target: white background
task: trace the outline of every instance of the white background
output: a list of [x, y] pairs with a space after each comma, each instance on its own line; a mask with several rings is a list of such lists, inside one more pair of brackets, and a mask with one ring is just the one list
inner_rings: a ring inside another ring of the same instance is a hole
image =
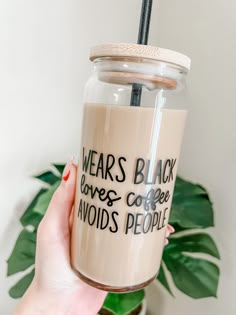
[[[89, 75], [91, 66], [88, 60], [89, 47], [95, 44], [105, 42], [136, 42], [139, 11], [141, 0], [101, 0], [97, 1], [87, 0], [0, 0], [0, 211], [0, 314], [10, 315], [14, 306], [14, 301], [9, 298], [7, 292], [10, 285], [16, 281], [16, 276], [6, 280], [6, 260], [11, 250], [20, 227], [17, 221], [24, 208], [40, 185], [29, 176], [46, 169], [51, 162], [65, 162], [71, 155], [78, 154], [80, 133], [82, 94], [85, 82]], [[231, 315], [236, 314], [236, 273], [235, 230], [236, 216], [234, 202], [236, 186], [233, 178], [236, 174], [236, 134], [235, 121], [236, 117], [235, 86], [236, 63], [235, 59], [236, 45], [236, 2], [232, 0], [160, 0], [158, 4], [154, 1], [150, 39], [150, 44], [172, 49], [185, 53], [193, 59], [192, 69], [189, 79], [189, 90], [192, 99], [180, 165], [180, 175], [206, 186], [214, 203], [216, 227], [212, 232], [218, 244], [222, 256], [220, 285], [217, 299], [205, 299], [197, 302], [175, 291], [176, 299], [171, 298], [160, 288], [148, 290], [153, 298], [152, 315], [196, 315], [200, 314]]]

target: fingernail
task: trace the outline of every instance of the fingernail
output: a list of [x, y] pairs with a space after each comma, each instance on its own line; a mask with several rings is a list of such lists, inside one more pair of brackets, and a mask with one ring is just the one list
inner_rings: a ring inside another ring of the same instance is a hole
[[166, 233], [165, 236], [167, 239], [170, 235], [170, 233], [168, 229], [166, 229]]
[[63, 171], [62, 178], [64, 182], [65, 180], [65, 182], [69, 179], [71, 167], [73, 163], [74, 159], [74, 157], [72, 157], [68, 162], [65, 167]]
[[164, 246], [168, 245], [169, 241], [166, 237], [164, 241]]
[[175, 231], [175, 230], [172, 226], [168, 224], [167, 228], [170, 234], [174, 233]]

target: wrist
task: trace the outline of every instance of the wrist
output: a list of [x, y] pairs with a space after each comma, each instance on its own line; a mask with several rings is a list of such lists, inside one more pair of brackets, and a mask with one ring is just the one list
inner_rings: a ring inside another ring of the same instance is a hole
[[43, 314], [47, 315], [46, 310], [48, 306], [47, 298], [43, 296], [40, 290], [38, 290], [37, 286], [34, 280], [33, 281], [30, 286], [27, 290], [17, 306], [16, 311], [15, 309], [14, 315], [39, 315]]
[[15, 315], [50, 315], [54, 314], [59, 315], [93, 315], [97, 314], [101, 307], [105, 298], [107, 293], [103, 291], [98, 290], [88, 286], [82, 282], [76, 286], [73, 290], [69, 288], [42, 289], [34, 280], [30, 286], [20, 302], [14, 314]]

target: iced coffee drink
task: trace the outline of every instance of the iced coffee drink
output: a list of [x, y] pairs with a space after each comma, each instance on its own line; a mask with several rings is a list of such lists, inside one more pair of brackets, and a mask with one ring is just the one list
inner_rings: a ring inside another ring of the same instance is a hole
[[[188, 71], [187, 61], [177, 64], [179, 54], [173, 52], [172, 58], [176, 57], [176, 65], [169, 61], [170, 56], [163, 49], [163, 56], [157, 55], [148, 61], [150, 50], [140, 52], [145, 59], [140, 66], [140, 55], [125, 57], [118, 55], [121, 51], [117, 49], [117, 57], [92, 56], [95, 61], [95, 76], [87, 87], [87, 101], [84, 106], [82, 135], [81, 140], [72, 240], [72, 265], [78, 276], [91, 285], [109, 291], [120, 292], [134, 290], [144, 287], [156, 277], [159, 268], [163, 250], [166, 227], [168, 223], [186, 117], [186, 111], [182, 102], [178, 107], [174, 100], [181, 101], [180, 95], [183, 88], [183, 77]], [[133, 84], [140, 84], [142, 88], [142, 103], [138, 106], [129, 106], [130, 95]], [[110, 53], [114, 53], [114, 46]], [[166, 56], [167, 60], [161, 60]]]

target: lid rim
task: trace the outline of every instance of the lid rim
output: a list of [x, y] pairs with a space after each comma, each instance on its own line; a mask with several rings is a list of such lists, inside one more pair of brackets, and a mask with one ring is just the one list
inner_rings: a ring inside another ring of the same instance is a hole
[[148, 59], [150, 60], [166, 62], [180, 66], [190, 71], [191, 63], [191, 59], [187, 56], [181, 53], [171, 50], [154, 46], [126, 43], [106, 43], [108, 44], [97, 45], [92, 47], [90, 51], [90, 60], [93, 61], [99, 58], [110, 57], [132, 57]]

